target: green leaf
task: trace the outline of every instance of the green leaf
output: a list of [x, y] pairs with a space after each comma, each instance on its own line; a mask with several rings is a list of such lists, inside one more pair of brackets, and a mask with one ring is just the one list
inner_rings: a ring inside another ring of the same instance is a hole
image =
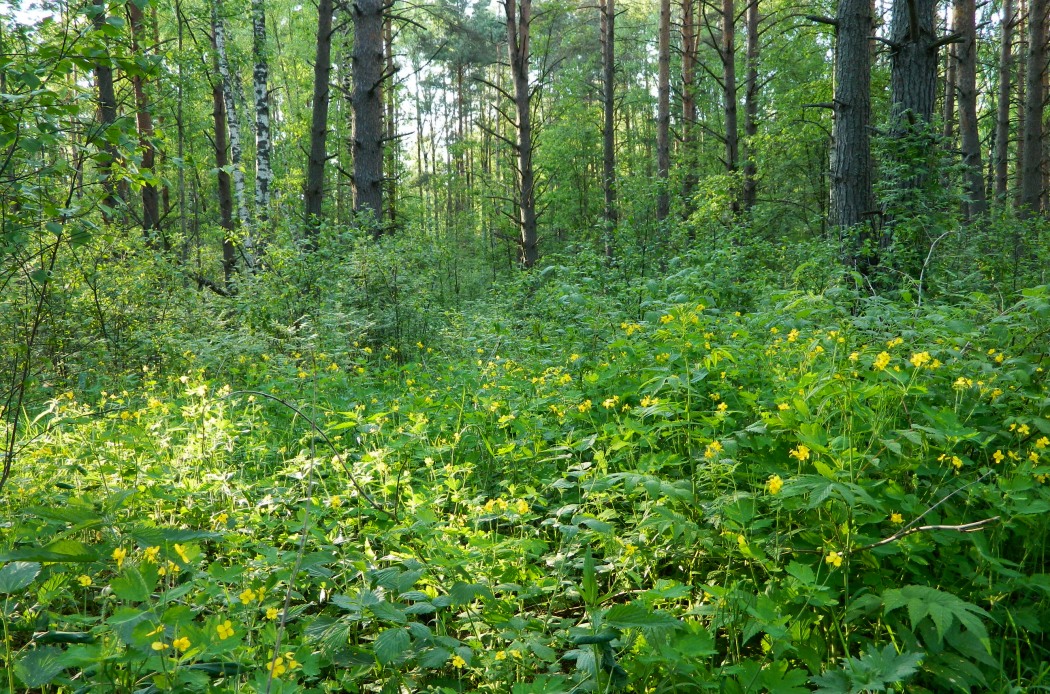
[[56, 646], [45, 646], [26, 653], [15, 662], [14, 670], [17, 677], [26, 687], [33, 688], [41, 687], [48, 684], [65, 669], [62, 649]]
[[374, 652], [379, 664], [387, 665], [404, 656], [410, 645], [410, 638], [408, 632], [403, 628], [398, 627], [386, 630], [380, 633], [374, 643]]
[[486, 586], [482, 584], [468, 584], [464, 582], [458, 581], [449, 589], [449, 596], [455, 605], [466, 605], [474, 601], [475, 598], [479, 597], [492, 598], [491, 590]]
[[0, 561], [11, 561], [16, 560], [36, 562], [88, 562], [98, 560], [98, 555], [94, 549], [80, 542], [64, 539], [51, 543], [41, 548], [20, 548], [0, 553]]
[[0, 594], [10, 594], [23, 589], [32, 583], [41, 570], [41, 564], [36, 562], [27, 562], [17, 561], [5, 565], [0, 571]]
[[670, 614], [660, 611], [653, 611], [638, 602], [629, 604], [615, 605], [607, 610], [604, 616], [604, 622], [609, 626], [624, 629], [641, 629], [654, 631], [663, 630], [676, 630], [683, 626], [682, 622]]
[[111, 583], [112, 592], [119, 598], [131, 602], [144, 602], [149, 600], [154, 586], [147, 582], [140, 571], [134, 567], [130, 567], [120, 576], [114, 579]]

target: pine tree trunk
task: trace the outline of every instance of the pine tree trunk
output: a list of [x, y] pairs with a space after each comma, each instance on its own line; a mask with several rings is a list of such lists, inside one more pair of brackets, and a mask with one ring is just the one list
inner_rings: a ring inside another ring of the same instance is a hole
[[261, 230], [269, 219], [270, 192], [273, 176], [271, 165], [272, 152], [270, 111], [268, 89], [268, 72], [267, 37], [264, 0], [252, 0], [253, 40], [253, 54], [254, 62], [253, 79], [256, 125], [255, 217], [257, 228]]
[[872, 196], [870, 134], [870, 40], [873, 28], [871, 0], [840, 0], [836, 14], [837, 36], [834, 68], [835, 100], [831, 165], [831, 224], [841, 230], [856, 227], [860, 228], [858, 244], [848, 252], [849, 262], [864, 271], [878, 260], [873, 255], [871, 226]]
[[934, 46], [936, 39], [934, 28], [935, 0], [894, 0], [891, 23], [891, 41], [894, 45], [891, 55], [891, 91], [893, 123], [893, 134], [900, 136], [917, 127], [924, 127], [931, 122], [936, 98], [937, 76], [937, 55]]
[[605, 233], [604, 249], [607, 257], [612, 256], [612, 232], [617, 222], [615, 178], [615, 135], [614, 124], [615, 54], [614, 50], [615, 30], [615, 0], [599, 0], [601, 16], [602, 78], [603, 124], [603, 178]]
[[514, 99], [516, 114], [517, 183], [519, 199], [519, 260], [526, 269], [534, 266], [538, 258], [538, 238], [533, 165], [533, 135], [531, 119], [531, 95], [529, 87], [530, 33], [532, 0], [504, 0], [508, 34], [508, 47], [514, 90]]
[[695, 0], [681, 0], [682, 20], [681, 32], [682, 48], [682, 154], [680, 161], [684, 169], [682, 191], [687, 217], [692, 209], [692, 197], [697, 185], [694, 148], [695, 148], [698, 116], [696, 98], [696, 88], [699, 33], [695, 17]]
[[316, 249], [316, 235], [323, 211], [325, 172], [327, 153], [328, 112], [330, 96], [329, 79], [331, 68], [331, 55], [333, 8], [333, 0], [318, 0], [318, 23], [315, 54], [310, 150], [307, 168], [304, 208], [308, 238], [308, 245], [311, 250]]
[[[119, 154], [116, 146], [110, 139], [110, 129], [115, 126], [118, 114], [113, 75], [113, 69], [108, 53], [99, 57], [94, 66], [94, 70], [98, 96], [100, 124], [99, 131], [100, 147], [103, 154], [99, 162], [99, 170], [102, 177], [103, 192], [102, 209], [103, 220], [107, 223], [113, 223], [117, 217], [116, 212], [119, 203], [118, 186], [112, 173], [113, 166], [117, 163]], [[101, 32], [106, 22], [106, 0], [93, 0], [97, 12], [93, 19], [94, 28]]]
[[657, 197], [657, 218], [661, 223], [668, 217], [670, 206], [668, 183], [670, 164], [670, 6], [670, 0], [660, 0], [660, 12], [658, 38], [658, 108], [656, 142], [657, 150], [657, 174], [659, 187]]
[[[723, 64], [723, 87], [725, 139], [725, 168], [728, 173], [733, 174], [738, 170], [739, 156], [739, 141], [737, 111], [737, 98], [735, 40], [735, 11], [734, 0], [723, 0], [722, 11], [722, 30], [721, 57]], [[737, 212], [739, 208], [738, 201], [734, 195], [732, 211]]]
[[1024, 103], [1023, 151], [1020, 202], [1020, 213], [1023, 218], [1038, 214], [1041, 210], [1042, 183], [1043, 133], [1042, 122], [1044, 107], [1043, 77], [1047, 62], [1046, 45], [1046, 25], [1048, 0], [1030, 0], [1028, 19], [1028, 45], [1026, 75], [1026, 96]]
[[749, 0], [746, 15], [746, 54], [747, 68], [745, 81], [744, 124], [746, 158], [744, 163], [743, 204], [745, 210], [751, 210], [755, 205], [757, 198], [756, 162], [755, 157], [755, 140], [757, 135], [758, 97], [759, 86], [758, 82], [759, 44], [759, 0]]
[[998, 86], [995, 139], [995, 159], [994, 194], [998, 200], [1005, 201], [1007, 192], [1010, 139], [1010, 110], [1011, 78], [1013, 58], [1012, 48], [1013, 30], [1017, 20], [1014, 0], [1004, 0], [998, 75], [999, 82]]
[[354, 30], [354, 41], [352, 61], [353, 86], [352, 97], [354, 116], [353, 151], [354, 173], [354, 209], [357, 214], [371, 214], [376, 222], [375, 235], [381, 235], [383, 216], [383, 148], [384, 130], [383, 126], [382, 73], [384, 63], [383, 20], [383, 0], [356, 0], [352, 6]]
[[976, 43], [975, 0], [956, 0], [954, 30], [962, 34], [962, 41], [955, 47], [958, 61], [958, 104], [960, 141], [965, 169], [965, 180], [969, 201], [967, 205], [967, 215], [970, 220], [986, 213], [987, 205], [981, 156], [981, 147], [978, 126], [976, 73], [977, 47]]
[[[145, 89], [145, 78], [137, 72], [131, 77], [136, 106], [136, 116], [141, 152], [140, 171], [148, 177], [154, 174], [156, 155], [152, 117]], [[165, 248], [167, 244], [160, 233], [159, 197], [157, 187], [150, 182], [142, 186], [142, 226], [147, 245], [152, 248]], [[141, 42], [145, 35], [144, 16], [141, 8], [134, 1], [127, 4], [131, 30], [132, 52], [137, 57], [145, 57]]]

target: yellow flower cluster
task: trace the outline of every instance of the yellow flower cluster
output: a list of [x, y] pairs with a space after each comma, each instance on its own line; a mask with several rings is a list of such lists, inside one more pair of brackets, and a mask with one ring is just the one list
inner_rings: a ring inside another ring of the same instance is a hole
[[801, 462], [808, 460], [811, 456], [811, 451], [805, 444], [799, 444], [796, 448], [791, 450], [788, 456], [794, 458]]
[[722, 444], [718, 441], [713, 441], [707, 445], [704, 455], [705, 458], [710, 460], [716, 458], [723, 449]]
[[873, 363], [873, 368], [879, 371], [884, 370], [889, 365], [891, 358], [890, 354], [884, 350], [878, 354]]
[[782, 478], [778, 475], [774, 475], [769, 478], [766, 485], [767, 489], [771, 495], [776, 495], [781, 491], [784, 485]]

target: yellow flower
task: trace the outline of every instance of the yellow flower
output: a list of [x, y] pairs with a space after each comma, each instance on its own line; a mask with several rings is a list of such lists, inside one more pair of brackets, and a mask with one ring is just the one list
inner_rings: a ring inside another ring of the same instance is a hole
[[162, 651], [168, 648], [168, 644], [161, 641], [156, 641], [151, 644], [152, 650], [157, 651]]
[[526, 515], [529, 511], [529, 507], [528, 503], [520, 499], [515, 502], [514, 507], [515, 511], [520, 515]]
[[723, 401], [723, 402], [719, 403], [717, 407], [718, 412], [723, 413], [727, 411], [728, 407], [727, 403]]
[[1026, 424], [1022, 424], [1017, 428], [1017, 432], [1019, 436], [1029, 436], [1030, 432], [1029, 426]]
[[569, 360], [571, 362], [575, 362], [581, 359], [580, 355], [576, 353], [574, 353], [570, 355]]
[[269, 620], [275, 620], [278, 616], [279, 612], [277, 608], [271, 607], [266, 610], [266, 618]]
[[781, 491], [784, 485], [782, 478], [778, 475], [774, 475], [769, 478], [766, 485], [770, 495], [776, 495]]
[[231, 620], [227, 620], [216, 627], [217, 634], [220, 639], [224, 640], [234, 635], [234, 630]]
[[890, 521], [894, 524], [902, 524], [904, 520], [902, 514], [897, 512], [893, 512], [890, 517]]
[[273, 677], [278, 677], [286, 672], [288, 668], [285, 664], [283, 657], [278, 656], [277, 658], [273, 660], [270, 670]]
[[606, 409], [614, 409], [619, 401], [619, 396], [613, 396], [606, 399], [602, 402], [602, 406]]
[[1044, 436], [1035, 441], [1035, 447], [1041, 449], [1050, 446], [1050, 439], [1046, 436]]
[[707, 445], [704, 456], [707, 459], [713, 459], [717, 457], [717, 454], [723, 450], [722, 444], [718, 441], [713, 441]]
[[342, 503], [341, 497], [337, 495], [333, 495], [330, 499], [330, 504], [331, 508], [337, 508], [341, 507]]
[[82, 575], [77, 578], [79, 584], [83, 587], [88, 587], [92, 585], [92, 580], [90, 576]]
[[1031, 451], [1028, 457], [1030, 461], [1034, 463], [1038, 463], [1040, 460], [1039, 454], [1034, 451]]
[[181, 544], [175, 543], [173, 547], [176, 553], [179, 557], [184, 563], [189, 563], [190, 561], [189, 555], [187, 553], [185, 548]]
[[220, 527], [226, 525], [228, 520], [228, 513], [222, 512], [215, 517], [213, 522], [216, 527]]
[[188, 638], [184, 636], [177, 639], [173, 641], [172, 646], [180, 652], [184, 652], [188, 650], [191, 646], [191, 642]]
[[495, 656], [495, 660], [500, 661], [501, 661], [505, 660], [507, 656], [506, 651], [502, 650], [496, 652]]
[[301, 665], [294, 659], [294, 653], [290, 652], [286, 652], [284, 655], [287, 665], [288, 670], [293, 670]]
[[247, 604], [254, 600], [256, 596], [255, 592], [251, 588], [247, 588], [238, 595], [242, 603]]
[[777, 405], [777, 409], [780, 411], [785, 411], [789, 409], [790, 409], [790, 405], [788, 403], [782, 402]]
[[789, 452], [789, 457], [795, 458], [801, 462], [809, 459], [811, 451], [805, 444], [799, 444], [796, 448]]
[[787, 337], [787, 342], [795, 342], [800, 335], [800, 331], [796, 329], [792, 329], [789, 333]]
[[876, 358], [873, 363], [873, 368], [880, 371], [885, 369], [890, 362], [891, 358], [888, 352], [882, 351]]
[[928, 352], [922, 351], [924, 352], [913, 353], [909, 361], [910, 361], [915, 368], [920, 368], [931, 360], [931, 356]]
[[1005, 459], [1005, 455], [1000, 450], [996, 450], [992, 457], [996, 463], [1001, 463]]
[[957, 470], [962, 468], [964, 462], [957, 456], [952, 456], [951, 463]]
[[668, 324], [674, 320], [674, 316], [670, 314], [666, 314], [660, 317], [660, 324]]
[[843, 562], [843, 557], [841, 553], [837, 551], [830, 551], [825, 557], [825, 562], [830, 565], [836, 568], [840, 567]]
[[654, 397], [646, 396], [641, 399], [640, 404], [642, 407], [646, 407], [653, 406], [659, 403], [659, 399]]
[[581, 413], [586, 413], [592, 409], [592, 402], [590, 399], [586, 399], [577, 406], [578, 411]]
[[460, 669], [466, 667], [466, 662], [461, 656], [457, 654], [452, 658], [451, 663], [455, 668]]
[[111, 556], [116, 561], [118, 569], [122, 567], [123, 562], [127, 556], [127, 550], [119, 547], [115, 548]]

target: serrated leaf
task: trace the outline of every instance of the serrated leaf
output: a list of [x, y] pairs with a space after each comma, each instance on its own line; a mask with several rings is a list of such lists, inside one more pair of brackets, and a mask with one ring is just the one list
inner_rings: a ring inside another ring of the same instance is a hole
[[437, 647], [425, 650], [420, 655], [418, 659], [418, 664], [425, 669], [439, 669], [446, 663], [451, 656], [451, 652], [444, 648]]
[[486, 586], [482, 584], [468, 584], [458, 580], [449, 590], [449, 596], [455, 605], [466, 605], [474, 601], [475, 598], [480, 597], [492, 598], [491, 590]]
[[164, 528], [139, 526], [131, 528], [128, 533], [138, 544], [145, 546], [169, 546], [175, 543], [185, 543], [202, 540], [215, 540], [220, 539], [224, 536], [219, 532], [171, 528]]
[[40, 562], [24, 562], [18, 561], [7, 564], [0, 569], [0, 594], [10, 594], [23, 589], [32, 583], [40, 572], [41, 568]]
[[379, 663], [383, 665], [389, 664], [402, 657], [410, 645], [410, 638], [408, 632], [403, 628], [398, 627], [385, 630], [378, 635], [374, 643], [374, 653]]
[[661, 611], [653, 611], [643, 605], [636, 603], [616, 605], [607, 610], [604, 616], [604, 623], [610, 626], [622, 629], [632, 628], [650, 630], [674, 630], [683, 626], [681, 621], [669, 614]]

